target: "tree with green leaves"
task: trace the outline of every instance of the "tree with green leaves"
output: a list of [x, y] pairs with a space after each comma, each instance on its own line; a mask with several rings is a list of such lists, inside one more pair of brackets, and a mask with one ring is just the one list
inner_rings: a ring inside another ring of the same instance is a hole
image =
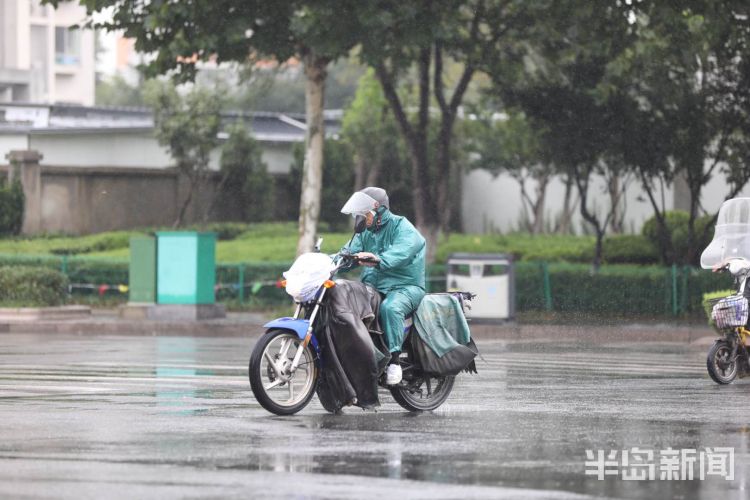
[[262, 160], [260, 147], [240, 120], [229, 127], [227, 140], [222, 146], [220, 164], [221, 178], [216, 189], [220, 196], [238, 202], [242, 220], [249, 222], [256, 222], [272, 220], [274, 213], [273, 207], [274, 201], [274, 182]]
[[[545, 229], [545, 203], [548, 185], [557, 172], [557, 167], [542, 149], [543, 144], [538, 130], [531, 125], [523, 113], [510, 110], [506, 113], [499, 113], [489, 100], [485, 100], [477, 107], [467, 125], [470, 130], [467, 140], [467, 148], [472, 158], [471, 167], [486, 170], [496, 176], [503, 172], [508, 174], [519, 184], [523, 209], [522, 216], [523, 229], [533, 234], [541, 234]], [[534, 192], [530, 194], [527, 184], [535, 184]]]
[[167, 147], [178, 168], [179, 173], [188, 180], [188, 193], [181, 202], [181, 206], [173, 226], [178, 227], [183, 224], [187, 210], [199, 185], [205, 182], [209, 171], [210, 153], [221, 144], [218, 136], [221, 126], [221, 116], [222, 100], [220, 91], [210, 91], [204, 88], [195, 87], [183, 97], [171, 82], [152, 80], [144, 93], [146, 102], [154, 109], [154, 133], [160, 145]]
[[[699, 0], [685, 5], [654, 1], [632, 2], [632, 31], [635, 38], [633, 47], [616, 55], [609, 63], [605, 92], [629, 99], [632, 109], [628, 111], [629, 127], [623, 130], [625, 155], [637, 166], [663, 235], [663, 257], [669, 252], [666, 222], [666, 207], [660, 206], [654, 193], [653, 178], [667, 183], [680, 182], [685, 184], [689, 199], [689, 213], [686, 262], [697, 262], [705, 234], [697, 234], [697, 221], [704, 209], [702, 205], [702, 190], [715, 176], [722, 176], [730, 187], [727, 198], [735, 197], [750, 180], [750, 96], [750, 9], [747, 5], [729, 0]], [[710, 231], [710, 224], [700, 231]]]
[[358, 190], [368, 186], [374, 186], [378, 185], [384, 166], [385, 153], [394, 146], [398, 135], [398, 131], [387, 101], [372, 69], [360, 78], [354, 99], [343, 115], [341, 132], [342, 138], [352, 146], [354, 157], [354, 190]]
[[[355, 44], [358, 26], [346, 20], [355, 18], [359, 3], [346, 0], [278, 0], [271, 2], [260, 0], [182, 0], [178, 2], [166, 2], [162, 0], [78, 0], [90, 14], [107, 10], [112, 14], [108, 20], [97, 22], [90, 21], [87, 26], [111, 30], [122, 30], [125, 36], [135, 39], [135, 50], [148, 55], [145, 71], [148, 76], [168, 73], [180, 81], [193, 80], [200, 62], [210, 61], [215, 63], [232, 62], [250, 64], [263, 58], [283, 62], [295, 58], [301, 62], [306, 79], [306, 152], [300, 201], [298, 253], [309, 251], [313, 248], [321, 201], [324, 124], [323, 117], [325, 84], [329, 62], [347, 53]], [[42, 0], [56, 6], [61, 0]]]
[[121, 75], [115, 75], [102, 79], [98, 79], [96, 83], [95, 96], [95, 102], [97, 106], [137, 107], [144, 106], [145, 104], [142, 93], [142, 88], [130, 85]]
[[[23, 225], [25, 202], [25, 197], [21, 180], [17, 177], [8, 180], [4, 177], [0, 177], [0, 236], [11, 236], [20, 234]], [[12, 164], [11, 169], [16, 168]]]
[[629, 29], [627, 4], [612, 4], [605, 7], [573, 1], [540, 2], [533, 2], [537, 8], [547, 5], [509, 53], [500, 53], [489, 59], [486, 69], [493, 79], [493, 91], [506, 106], [515, 106], [521, 109], [538, 135], [545, 157], [552, 158], [566, 176], [573, 181], [580, 197], [579, 208], [582, 217], [597, 236], [593, 266], [597, 271], [602, 261], [602, 243], [622, 195], [622, 183], [609, 207], [603, 210], [592, 199], [592, 183], [596, 177], [604, 177], [610, 187], [627, 169], [627, 165], [616, 155], [612, 155], [609, 148], [619, 120], [617, 103], [603, 97], [600, 89], [609, 61], [631, 45], [632, 34]]
[[[453, 0], [442, 2], [423, 0], [409, 2], [388, 1], [362, 3], [357, 10], [362, 60], [373, 68], [393, 113], [410, 156], [415, 223], [428, 240], [428, 258], [434, 251], [439, 233], [448, 228], [455, 209], [451, 192], [457, 178], [453, 156], [454, 129], [459, 116], [459, 110], [471, 82], [485, 58], [494, 51], [503, 50], [503, 39], [511, 31], [521, 29], [531, 19], [521, 0]], [[448, 61], [456, 61], [460, 67], [455, 79], [449, 80], [446, 73]], [[403, 92], [401, 82], [413, 80], [414, 92]], [[429, 125], [434, 115], [438, 117], [436, 128]], [[432, 129], [436, 132], [433, 140], [430, 136]], [[438, 112], [433, 114], [433, 102]]]

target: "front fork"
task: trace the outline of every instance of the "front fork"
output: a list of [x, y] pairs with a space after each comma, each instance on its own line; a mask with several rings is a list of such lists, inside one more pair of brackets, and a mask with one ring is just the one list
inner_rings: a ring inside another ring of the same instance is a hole
[[[311, 341], [314, 327], [314, 323], [321, 307], [322, 301], [327, 289], [323, 287], [316, 300], [315, 306], [310, 316], [308, 329], [302, 343], [299, 346], [296, 352], [289, 370], [289, 374], [293, 374], [296, 370], [302, 357], [304, 351]], [[295, 318], [299, 317], [303, 310], [301, 304], [298, 304], [295, 314]]]

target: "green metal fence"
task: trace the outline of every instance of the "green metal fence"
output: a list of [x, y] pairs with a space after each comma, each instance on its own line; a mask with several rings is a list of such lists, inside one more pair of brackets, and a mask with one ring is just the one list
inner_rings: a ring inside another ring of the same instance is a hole
[[[536, 262], [517, 262], [516, 267], [516, 310], [522, 312], [529, 311], [608, 314], [628, 314], [666, 316], [700, 313], [703, 293], [732, 287], [731, 279], [725, 274], [719, 275], [697, 268], [623, 265], [605, 266], [596, 274], [591, 274], [589, 265]], [[41, 266], [57, 269], [69, 277], [73, 301], [84, 296], [88, 302], [101, 299], [127, 301], [128, 263], [127, 259], [115, 259], [57, 256], [25, 256], [0, 254], [0, 265], [14, 265]], [[284, 271], [291, 265], [287, 262], [270, 263], [242, 263], [217, 265], [216, 294], [218, 301], [260, 307], [288, 304], [290, 299], [278, 285]], [[428, 267], [428, 289], [432, 292], [445, 291], [445, 265], [436, 264]], [[356, 273], [350, 273], [349, 277], [356, 279]]]

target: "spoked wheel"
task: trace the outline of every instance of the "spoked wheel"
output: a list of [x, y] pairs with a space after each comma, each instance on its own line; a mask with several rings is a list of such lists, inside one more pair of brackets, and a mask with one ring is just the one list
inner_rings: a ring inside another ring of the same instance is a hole
[[725, 340], [718, 340], [713, 344], [708, 353], [707, 358], [707, 368], [710, 376], [717, 384], [728, 384], [732, 382], [737, 375], [738, 367], [737, 359], [732, 360], [732, 345]]
[[295, 333], [285, 330], [269, 330], [256, 344], [252, 352], [249, 363], [249, 379], [252, 390], [259, 403], [268, 411], [278, 415], [290, 415], [298, 412], [307, 405], [314, 394], [318, 375], [312, 350], [309, 344], [304, 350], [296, 371], [290, 373], [292, 362], [302, 342]]
[[409, 411], [429, 411], [437, 408], [444, 403], [450, 394], [455, 380], [455, 376], [450, 376], [436, 377], [425, 374], [416, 374], [408, 379], [405, 375], [404, 383], [401, 385], [390, 387], [391, 394], [398, 404]]

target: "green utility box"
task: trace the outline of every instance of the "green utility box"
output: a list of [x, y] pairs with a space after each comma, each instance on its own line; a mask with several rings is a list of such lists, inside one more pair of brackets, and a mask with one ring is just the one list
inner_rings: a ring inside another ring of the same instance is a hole
[[216, 233], [182, 232], [157, 232], [158, 243], [157, 270], [157, 304], [215, 304], [215, 257]]
[[156, 239], [152, 236], [143, 235], [130, 237], [129, 291], [129, 302], [134, 303], [155, 303], [156, 299], [156, 260], [157, 256]]

